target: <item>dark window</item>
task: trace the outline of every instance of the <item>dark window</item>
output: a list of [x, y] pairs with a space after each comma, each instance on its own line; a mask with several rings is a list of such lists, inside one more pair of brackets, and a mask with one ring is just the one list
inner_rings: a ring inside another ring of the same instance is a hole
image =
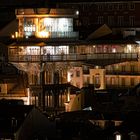
[[134, 86], [135, 81], [134, 78], [131, 78], [131, 82], [130, 80], [131, 84], [131, 86]]
[[131, 67], [131, 72], [134, 72], [134, 65], [129, 66]]
[[129, 22], [130, 26], [134, 26], [135, 22], [135, 17], [134, 16], [130, 16], [129, 18]]
[[122, 86], [125, 86], [125, 78], [122, 78]]
[[76, 77], [80, 77], [80, 71], [78, 69], [76, 72]]
[[123, 64], [122, 68], [122, 72], [125, 72], [125, 66]]
[[122, 26], [124, 21], [124, 17], [122, 16], [118, 16], [118, 25], [121, 26]]
[[135, 4], [134, 3], [130, 3], [129, 8], [130, 10], [134, 10], [135, 8]]

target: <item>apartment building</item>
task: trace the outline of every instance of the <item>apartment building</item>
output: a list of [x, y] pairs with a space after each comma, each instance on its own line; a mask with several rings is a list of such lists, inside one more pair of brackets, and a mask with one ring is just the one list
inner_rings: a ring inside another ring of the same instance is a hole
[[120, 38], [125, 37], [128, 35], [130, 35], [134, 36], [137, 34], [139, 34], [139, 27], [140, 23], [139, 12], [140, 2], [137, 0], [136, 1], [130, 0], [127, 1], [123, 0], [124, 1], [104, 0], [84, 1], [63, 1], [59, 0], [57, 4], [58, 7], [66, 7], [64, 8], [72, 7], [77, 8], [79, 11], [79, 28], [81, 31], [81, 38], [87, 38], [89, 34], [90, 34], [104, 24], [108, 25], [111, 29], [113, 33], [114, 36], [114, 34], [116, 35]]

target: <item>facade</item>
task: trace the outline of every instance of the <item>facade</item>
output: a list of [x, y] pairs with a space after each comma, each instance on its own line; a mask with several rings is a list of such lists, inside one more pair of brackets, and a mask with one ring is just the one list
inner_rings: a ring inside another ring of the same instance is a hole
[[76, 10], [54, 9], [41, 8], [35, 9], [31, 8], [29, 9], [17, 9], [16, 14], [19, 25], [18, 32], [16, 32], [12, 36], [15, 42], [9, 45], [8, 50], [8, 54], [9, 62], [13, 64], [18, 70], [25, 71], [28, 75], [28, 80], [29, 84], [26, 88], [26, 95], [28, 98], [29, 104], [34, 104], [39, 107], [50, 110], [55, 110], [64, 111], [65, 103], [70, 98], [69, 89], [69, 85], [67, 79], [67, 72], [69, 68], [72, 64], [68, 59], [76, 61], [76, 54], [69, 55], [70, 51], [73, 51], [73, 48], [69, 49], [69, 42], [74, 41], [78, 39], [78, 32], [74, 30], [73, 25], [77, 19], [78, 15], [77, 16]]
[[[138, 0], [134, 1], [133, 0], [125, 1], [121, 1], [107, 0], [109, 1], [101, 0], [97, 0], [86, 2], [88, 1], [73, 1], [69, 2], [63, 1], [60, 0], [57, 5], [59, 7], [70, 7], [70, 6], [78, 9], [79, 11], [79, 25], [81, 32], [81, 38], [87, 38], [89, 34], [96, 30], [97, 29], [104, 24], [108, 25], [112, 30], [113, 34], [113, 35], [117, 35], [119, 38], [128, 36], [129, 35], [134, 36], [137, 34], [139, 34], [139, 28], [140, 24], [139, 13], [140, 2]], [[61, 5], [60, 3], [61, 1]]]
[[28, 139], [26, 140], [33, 139], [51, 139], [55, 137], [56, 137], [56, 128], [55, 123], [50, 121], [42, 112], [33, 106], [29, 105], [28, 106], [21, 104], [17, 103], [20, 101], [6, 100], [0, 100], [0, 105], [1, 117], [1, 131], [0, 138], [6, 140], [6, 139], [13, 140], [17, 140]]
[[138, 13], [139, 1], [115, 2], [94, 1], [89, 3], [87, 2], [56, 3], [56, 8], [29, 8], [17, 9], [15, 13], [18, 23], [18, 32], [15, 32], [12, 36], [14, 42], [8, 46], [8, 62], [13, 64], [17, 69], [26, 72], [28, 75], [28, 85], [26, 88], [26, 95], [29, 103], [40, 107], [44, 110], [51, 110], [64, 111], [64, 107], [75, 95], [75, 91], [69, 91], [72, 85], [80, 89], [88, 84], [92, 84], [95, 86], [95, 90], [106, 90], [109, 88], [128, 89], [136, 85], [140, 82], [139, 55], [140, 49], [138, 37], [139, 33], [139, 28], [140, 26]]

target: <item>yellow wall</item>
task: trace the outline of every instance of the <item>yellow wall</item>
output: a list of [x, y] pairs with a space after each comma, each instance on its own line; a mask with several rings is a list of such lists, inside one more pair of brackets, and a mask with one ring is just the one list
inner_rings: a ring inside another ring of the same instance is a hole
[[81, 93], [77, 95], [76, 94], [75, 98], [72, 99], [69, 104], [69, 111], [73, 111], [82, 110], [82, 106], [84, 105], [84, 94], [81, 94]]
[[[83, 86], [83, 72], [82, 67], [75, 67], [71, 70], [73, 71], [73, 76], [71, 80], [72, 85], [76, 86], [77, 87], [82, 88]], [[80, 73], [79, 78], [76, 74], [76, 71], [79, 71]]]
[[95, 80], [96, 74], [99, 74], [100, 86], [101, 87], [97, 88], [95, 87], [96, 90], [101, 89], [105, 89], [106, 85], [105, 87], [105, 69], [90, 69], [90, 84], [95, 84]]
[[1, 87], [0, 93], [3, 94], [7, 94], [7, 84], [0, 84], [0, 89]]

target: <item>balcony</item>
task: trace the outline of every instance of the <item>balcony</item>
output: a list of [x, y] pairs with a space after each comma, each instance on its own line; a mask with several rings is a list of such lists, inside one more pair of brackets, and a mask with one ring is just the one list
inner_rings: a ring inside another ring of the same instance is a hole
[[25, 63], [28, 62], [32, 63], [41, 62], [64, 62], [68, 61], [73, 62], [80, 61], [86, 63], [97, 65], [103, 66], [111, 64], [123, 62], [128, 61], [138, 61], [138, 54], [136, 53], [103, 53], [85, 54], [78, 54], [74, 53], [76, 54], [67, 54], [49, 55], [17, 55], [9, 55], [9, 62]]
[[79, 33], [77, 32], [51, 32], [49, 38], [78, 38], [79, 37]]
[[136, 75], [134, 76], [140, 75], [140, 71], [136, 70], [138, 71], [131, 70], [133, 71], [129, 70], [130, 71], [124, 70], [126, 71], [120, 70], [106, 70], [106, 74], [109, 75]]

